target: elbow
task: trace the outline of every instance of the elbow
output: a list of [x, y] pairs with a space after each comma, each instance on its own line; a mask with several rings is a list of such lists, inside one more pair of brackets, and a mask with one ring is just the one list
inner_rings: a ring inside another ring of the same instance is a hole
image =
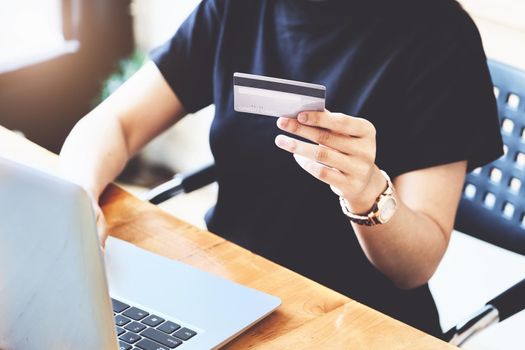
[[422, 269], [415, 271], [410, 271], [402, 274], [398, 276], [392, 276], [391, 280], [397, 288], [404, 290], [409, 290], [417, 288], [427, 284], [435, 272], [436, 268], [430, 269]]
[[418, 288], [428, 283], [436, 271], [444, 255], [448, 245], [450, 234], [446, 234], [443, 232], [452, 232], [452, 229], [449, 231], [440, 230], [443, 238], [441, 248], [437, 249], [433, 252], [429, 252], [424, 256], [420, 256], [417, 263], [412, 263], [410, 267], [407, 266], [403, 269], [399, 269], [390, 274], [389, 276], [394, 284], [400, 289], [407, 290]]
[[393, 280], [394, 283], [397, 288], [404, 290], [409, 290], [414, 289], [420, 287], [424, 285], [428, 282], [430, 278], [423, 278], [419, 279], [405, 279]]

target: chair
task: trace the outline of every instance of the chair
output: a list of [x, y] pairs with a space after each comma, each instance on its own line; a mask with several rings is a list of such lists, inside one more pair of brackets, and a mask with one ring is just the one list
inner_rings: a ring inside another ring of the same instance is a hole
[[211, 164], [188, 174], [177, 174], [170, 180], [159, 185], [147, 192], [143, 198], [143, 200], [147, 201], [153, 204], [157, 205], [173, 197], [183, 193], [189, 193], [201, 188], [216, 181], [215, 166]]
[[465, 183], [464, 191], [458, 211], [455, 227], [459, 231], [463, 232], [506, 249], [525, 255], [525, 72], [495, 61], [489, 61], [489, 66], [494, 85], [494, 90], [497, 100], [505, 155], [493, 162], [468, 174]]
[[[505, 153], [501, 158], [481, 168], [476, 169], [467, 175], [456, 219], [455, 229], [490, 243], [520, 254], [525, 255], [525, 73], [507, 65], [489, 59], [488, 64], [494, 84], [494, 90], [497, 100]], [[455, 345], [461, 345], [474, 334], [491, 325], [501, 321], [525, 309], [525, 278], [488, 302], [476, 313], [444, 334], [443, 338]], [[173, 179], [151, 190], [144, 198], [154, 204], [158, 204], [180, 193], [188, 193], [215, 181], [215, 166], [211, 164], [189, 175], [178, 175]]]
[[[459, 231], [518, 254], [525, 255], [525, 186], [521, 186], [525, 183], [525, 72], [499, 62], [489, 60], [488, 64], [494, 86], [494, 93], [496, 97], [504, 147], [504, 155], [491, 163], [475, 170], [467, 175], [462, 196], [456, 218], [455, 229]], [[458, 346], [466, 341], [470, 336], [493, 323], [504, 320], [525, 308], [525, 278], [523, 280], [500, 295], [501, 299], [488, 301], [485, 306], [463, 323], [451, 329], [445, 336]], [[496, 305], [502, 300], [506, 305]]]

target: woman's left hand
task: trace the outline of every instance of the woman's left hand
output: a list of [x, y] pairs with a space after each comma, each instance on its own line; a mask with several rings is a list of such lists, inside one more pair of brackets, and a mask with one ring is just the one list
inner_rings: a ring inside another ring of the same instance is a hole
[[297, 119], [283, 118], [278, 118], [277, 125], [280, 129], [311, 141], [315, 144], [302, 141], [283, 135], [278, 135], [275, 140], [277, 146], [293, 154], [296, 161], [302, 168], [313, 176], [329, 185], [334, 193], [345, 198], [351, 211], [355, 213], [365, 213], [370, 210], [376, 198], [386, 188], [386, 181], [375, 164], [376, 151], [375, 128], [372, 123], [365, 119], [353, 117], [339, 113], [332, 113], [326, 110], [322, 112], [312, 111], [299, 113]]

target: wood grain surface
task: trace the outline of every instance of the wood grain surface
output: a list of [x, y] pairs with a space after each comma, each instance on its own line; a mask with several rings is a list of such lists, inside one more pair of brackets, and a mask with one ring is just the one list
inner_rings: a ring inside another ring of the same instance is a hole
[[[130, 242], [142, 248], [172, 259], [176, 259], [242, 284], [280, 297], [283, 303], [275, 312], [224, 347], [226, 349], [454, 349], [450, 345], [391, 318], [232, 243], [216, 235], [199, 229], [164, 212], [153, 205], [143, 202], [116, 186], [110, 185], [101, 198], [101, 202], [111, 235]], [[0, 127], [0, 155], [52, 172], [56, 172], [57, 156], [1, 127]]]

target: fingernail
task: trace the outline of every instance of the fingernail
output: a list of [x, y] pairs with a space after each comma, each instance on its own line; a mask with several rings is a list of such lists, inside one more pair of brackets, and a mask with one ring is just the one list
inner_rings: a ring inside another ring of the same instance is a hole
[[297, 154], [293, 154], [293, 156], [298, 164], [303, 165], [305, 165], [307, 160], [306, 158]]
[[282, 118], [282, 117], [277, 120], [277, 125], [281, 128], [285, 128], [287, 127], [289, 122], [288, 118]]
[[307, 113], [300, 113], [297, 118], [299, 122], [304, 123], [306, 123], [308, 121], [308, 117]]
[[290, 145], [290, 141], [286, 136], [282, 135], [278, 135], [275, 140], [276, 145], [280, 147], [286, 147]]

